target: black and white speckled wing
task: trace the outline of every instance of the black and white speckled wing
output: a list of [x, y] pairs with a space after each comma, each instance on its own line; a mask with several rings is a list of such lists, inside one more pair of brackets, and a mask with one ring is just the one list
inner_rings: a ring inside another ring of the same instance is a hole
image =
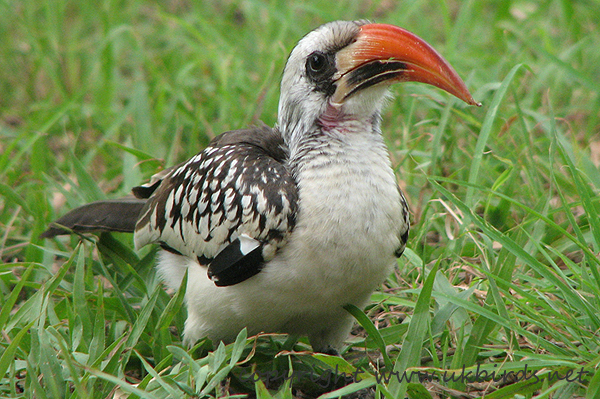
[[399, 229], [398, 236], [400, 240], [400, 245], [395, 251], [395, 256], [399, 258], [403, 253], [405, 249], [407, 244], [410, 227], [410, 213], [408, 204], [400, 187], [398, 187], [400, 198], [402, 213], [402, 223], [399, 223]]
[[236, 284], [259, 272], [264, 262], [272, 259], [278, 249], [284, 245], [295, 224], [298, 200], [297, 185], [284, 163], [286, 155], [281, 137], [277, 130], [264, 126], [256, 128], [227, 132], [214, 139], [206, 149], [186, 162], [168, 171], [145, 187], [138, 188], [136, 195], [150, 196], [136, 226], [134, 239], [137, 248], [150, 243], [158, 243], [165, 249], [175, 253], [197, 258], [201, 264], [208, 266], [209, 275], [217, 285], [229, 285]]

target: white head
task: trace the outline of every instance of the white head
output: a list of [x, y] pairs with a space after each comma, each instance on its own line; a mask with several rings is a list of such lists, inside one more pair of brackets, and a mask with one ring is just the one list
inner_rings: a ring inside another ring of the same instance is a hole
[[372, 24], [365, 21], [336, 21], [322, 25], [302, 38], [290, 54], [282, 77], [278, 124], [284, 138], [289, 143], [301, 140], [301, 136], [314, 130], [324, 117], [333, 122], [337, 118], [363, 119], [377, 117], [383, 106], [388, 87], [397, 81], [419, 81], [440, 87], [470, 104], [476, 104], [461, 79], [447, 62], [428, 44], [410, 32], [392, 25]]

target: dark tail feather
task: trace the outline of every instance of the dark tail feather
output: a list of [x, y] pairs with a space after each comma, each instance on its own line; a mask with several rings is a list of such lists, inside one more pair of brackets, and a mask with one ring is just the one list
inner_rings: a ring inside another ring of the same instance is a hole
[[60, 235], [65, 235], [75, 232], [83, 233], [87, 232], [100, 231], [134, 232], [135, 226], [141, 211], [147, 200], [134, 198], [123, 198], [121, 199], [100, 201], [87, 204], [72, 210], [51, 224], [50, 228], [41, 234], [40, 238], [50, 238]]

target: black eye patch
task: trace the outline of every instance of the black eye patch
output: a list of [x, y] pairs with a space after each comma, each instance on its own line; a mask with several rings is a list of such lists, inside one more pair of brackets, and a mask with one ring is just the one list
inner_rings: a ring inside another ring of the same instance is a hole
[[335, 91], [336, 87], [333, 81], [333, 76], [336, 72], [335, 59], [334, 53], [327, 53], [316, 51], [307, 56], [305, 67], [307, 77], [315, 86], [315, 90], [324, 93], [330, 97]]

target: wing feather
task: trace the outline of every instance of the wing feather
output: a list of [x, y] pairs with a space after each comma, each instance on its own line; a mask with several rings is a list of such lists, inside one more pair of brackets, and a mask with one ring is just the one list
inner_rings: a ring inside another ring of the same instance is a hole
[[[158, 243], [183, 255], [211, 261], [232, 244], [239, 246], [239, 237], [243, 235], [259, 242], [261, 261], [272, 257], [278, 248], [284, 245], [295, 224], [298, 199], [297, 187], [294, 178], [285, 166], [285, 150], [280, 135], [276, 130], [264, 126], [257, 128], [228, 132], [216, 137], [204, 151], [160, 177], [159, 181], [152, 181], [150, 186], [153, 190], [136, 226], [134, 239], [137, 248], [152, 243]], [[219, 269], [231, 274], [233, 270], [239, 270], [240, 278], [254, 273], [244, 269], [243, 257], [220, 256]], [[257, 251], [253, 250], [251, 263], [249, 258], [248, 267], [260, 269], [257, 263]], [[225, 261], [230, 258], [235, 260], [235, 267], [228, 268]], [[236, 277], [227, 276], [227, 281], [238, 282]]]

